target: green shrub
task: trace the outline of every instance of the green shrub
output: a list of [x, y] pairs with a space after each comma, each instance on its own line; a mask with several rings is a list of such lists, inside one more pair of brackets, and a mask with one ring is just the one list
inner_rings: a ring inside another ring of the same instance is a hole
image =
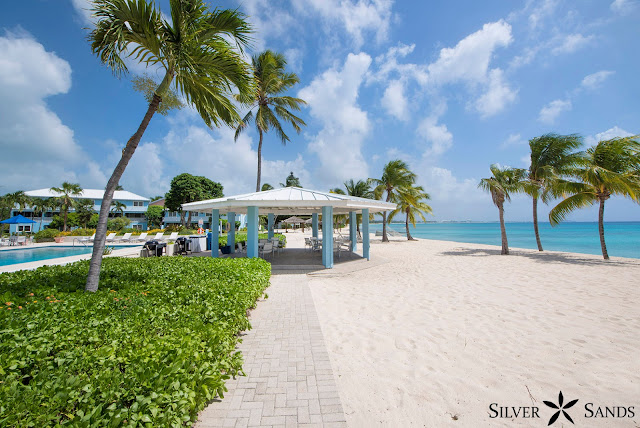
[[108, 230], [115, 231], [119, 231], [127, 227], [131, 222], [130, 218], [124, 217], [114, 217], [116, 218], [108, 219], [107, 224], [107, 226]]
[[95, 229], [87, 228], [77, 228], [70, 232], [70, 236], [89, 236], [93, 235], [96, 231]]
[[[235, 234], [235, 245], [237, 246], [238, 243], [242, 243], [246, 247], [247, 239], [247, 233], [237, 232]], [[228, 246], [228, 238], [227, 240], [228, 235], [219, 236], [219, 247]], [[283, 247], [286, 247], [286, 235], [275, 233], [274, 237], [278, 238], [283, 245]], [[268, 239], [268, 233], [259, 233], [258, 239]]]
[[59, 235], [61, 233], [59, 230], [55, 229], [46, 228], [42, 230], [37, 232], [34, 236], [35, 238], [35, 242], [39, 243], [42, 242], [53, 242], [55, 237]]
[[242, 355], [235, 349], [239, 340], [237, 332], [250, 328], [247, 312], [268, 286], [271, 265], [259, 259], [163, 258], [108, 258], [103, 261], [99, 292], [83, 293], [89, 262], [85, 261], [62, 266], [49, 266], [30, 271], [0, 274], [0, 381], [0, 426], [37, 427], [65, 425], [79, 426], [191, 426], [199, 411], [217, 395], [223, 396], [227, 378], [241, 373]]

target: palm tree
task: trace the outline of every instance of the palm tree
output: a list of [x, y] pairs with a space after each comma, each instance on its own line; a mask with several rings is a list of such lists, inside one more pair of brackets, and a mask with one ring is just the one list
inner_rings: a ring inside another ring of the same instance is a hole
[[388, 217], [389, 224], [397, 214], [402, 213], [406, 215], [405, 223], [407, 239], [410, 240], [416, 240], [411, 236], [409, 228], [409, 221], [415, 228], [416, 222], [416, 213], [423, 221], [427, 221], [424, 214], [432, 214], [432, 207], [421, 201], [430, 199], [430, 195], [425, 192], [423, 186], [414, 186], [400, 189], [393, 201], [398, 204], [397, 208], [390, 213]]
[[[3, 198], [2, 205], [2, 211], [6, 211], [6, 216], [9, 216], [11, 212], [17, 204], [19, 210], [23, 209], [29, 205], [30, 199], [23, 191], [17, 191], [15, 192], [6, 194]], [[3, 218], [5, 215], [3, 213]], [[0, 225], [3, 227], [5, 225]]]
[[[390, 202], [400, 189], [411, 187], [415, 182], [417, 175], [410, 171], [407, 164], [404, 161], [396, 159], [391, 161], [385, 165], [381, 179], [377, 179], [369, 178], [369, 184], [375, 185], [374, 192], [375, 199], [381, 199], [383, 194], [386, 192], [386, 202]], [[383, 213], [383, 231], [382, 242], [388, 242], [387, 231], [387, 214], [385, 210]]]
[[[346, 193], [351, 196], [364, 198], [371, 199], [375, 199], [374, 193], [371, 189], [370, 185], [367, 181], [359, 180], [356, 182], [352, 179], [348, 180], [343, 183], [346, 189]], [[360, 226], [362, 219], [362, 214], [357, 214], [356, 219], [357, 233], [358, 237], [361, 237]]]
[[621, 195], [640, 203], [640, 143], [635, 135], [634, 137], [616, 138], [599, 142], [596, 146], [589, 148], [586, 152], [583, 164], [572, 174], [581, 182], [566, 183], [564, 187], [566, 193], [571, 194], [555, 206], [549, 213], [550, 222], [554, 226], [564, 219], [571, 212], [576, 209], [591, 206], [595, 203], [599, 202], [599, 234], [603, 259], [609, 259], [604, 236], [604, 213], [605, 201], [613, 195]]
[[35, 215], [36, 213], [40, 213], [40, 221], [39, 230], [42, 230], [42, 226], [44, 215], [46, 210], [50, 208], [52, 204], [50, 198], [31, 197], [29, 203], [33, 210]]
[[574, 151], [582, 145], [582, 139], [579, 135], [573, 134], [564, 136], [556, 134], [546, 134], [529, 140], [531, 164], [522, 190], [533, 198], [533, 224], [538, 250], [543, 251], [539, 234], [537, 208], [538, 199], [542, 198], [543, 203], [547, 203], [551, 197], [557, 194], [556, 189], [563, 176], [571, 173], [571, 169], [580, 161], [581, 154]]
[[[298, 76], [294, 73], [285, 72], [286, 58], [281, 54], [266, 50], [260, 54], [253, 56], [252, 61], [256, 85], [254, 93], [245, 95], [241, 93], [237, 98], [241, 102], [250, 107], [249, 111], [242, 120], [236, 130], [235, 137], [236, 142], [241, 133], [253, 120], [259, 133], [257, 179], [256, 192], [260, 191], [261, 173], [261, 155], [263, 140], [263, 134], [273, 128], [284, 146], [290, 139], [284, 132], [278, 118], [290, 123], [299, 134], [301, 125], [307, 125], [302, 119], [294, 115], [291, 110], [299, 111], [302, 105], [307, 105], [303, 99], [280, 95], [299, 82]], [[256, 109], [254, 118], [254, 109]]]
[[268, 183], [264, 183], [261, 188], [261, 191], [266, 191], [275, 189], [274, 188], [274, 187]]
[[75, 183], [63, 182], [61, 187], [52, 187], [50, 190], [61, 195], [57, 197], [58, 206], [59, 205], [64, 216], [63, 227], [63, 231], [67, 231], [67, 222], [68, 212], [70, 208], [73, 208], [74, 204], [73, 196], [80, 196], [83, 190], [80, 185]]
[[93, 14], [97, 20], [96, 26], [89, 36], [92, 51], [118, 76], [128, 71], [123, 58], [128, 56], [148, 66], [163, 68], [165, 73], [163, 80], [156, 89], [143, 120], [124, 148], [121, 158], [107, 184], [101, 205], [89, 273], [85, 289], [89, 291], [97, 291], [106, 233], [108, 216], [114, 191], [150, 121], [173, 84], [186, 101], [197, 110], [207, 126], [224, 124], [235, 126], [239, 121], [239, 115], [231, 99], [235, 87], [241, 95], [250, 92], [253, 85], [250, 67], [243, 59], [243, 49], [250, 41], [251, 29], [243, 14], [234, 10], [210, 10], [203, 0], [170, 1], [170, 22], [156, 9], [154, 3], [149, 4], [146, 0], [93, 0]]
[[[84, 229], [86, 229], [88, 223], [95, 212], [93, 208], [94, 204], [94, 201], [89, 199], [80, 199], [76, 201], [76, 211], [78, 222], [82, 224]], [[119, 202], [115, 202], [118, 204], [124, 205]]]
[[493, 202], [499, 210], [499, 214], [502, 240], [502, 249], [501, 254], [508, 255], [509, 251], [505, 225], [504, 220], [504, 201], [510, 201], [510, 193], [521, 191], [523, 184], [523, 180], [526, 175], [526, 170], [517, 168], [508, 168], [510, 167], [501, 168], [495, 164], [490, 167], [493, 177], [481, 179], [478, 187], [483, 189], [491, 193]]
[[122, 215], [120, 216], [124, 216], [124, 210], [127, 206], [123, 203], [119, 201], [112, 201], [112, 205], [111, 212], [118, 213], [118, 212]]

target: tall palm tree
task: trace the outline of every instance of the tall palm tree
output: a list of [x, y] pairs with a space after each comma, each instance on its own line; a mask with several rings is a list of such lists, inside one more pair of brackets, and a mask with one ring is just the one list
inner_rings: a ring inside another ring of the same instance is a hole
[[44, 216], [47, 209], [49, 209], [52, 204], [49, 198], [32, 197], [29, 204], [32, 208], [35, 216], [36, 213], [40, 213], [40, 219], [39, 230], [42, 230], [42, 225]]
[[605, 201], [613, 195], [620, 195], [631, 199], [636, 202], [640, 203], [640, 143], [637, 136], [600, 141], [596, 146], [587, 149], [584, 162], [573, 174], [580, 182], [567, 183], [564, 187], [567, 194], [571, 194], [555, 206], [549, 213], [550, 222], [554, 226], [564, 219], [571, 212], [576, 209], [591, 206], [595, 203], [599, 202], [599, 234], [603, 259], [609, 259], [604, 236], [604, 213]]
[[253, 56], [252, 61], [256, 86], [253, 94], [241, 94], [236, 98], [250, 108], [248, 112], [237, 127], [234, 140], [237, 140], [242, 131], [253, 121], [259, 133], [259, 140], [257, 153], [258, 157], [256, 192], [260, 191], [261, 173], [261, 155], [263, 140], [263, 134], [273, 128], [284, 146], [290, 139], [284, 132], [279, 119], [290, 123], [298, 134], [301, 130], [300, 126], [307, 125], [302, 119], [294, 115], [291, 110], [299, 111], [302, 105], [307, 105], [303, 99], [281, 95], [300, 81], [296, 73], [289, 73], [285, 72], [286, 60], [282, 54], [267, 50], [257, 55]]
[[570, 174], [572, 170], [581, 159], [581, 153], [576, 151], [582, 144], [582, 137], [576, 134], [566, 135], [546, 134], [529, 140], [531, 164], [522, 190], [533, 198], [533, 224], [538, 250], [543, 251], [539, 233], [538, 224], [537, 206], [539, 197], [546, 204], [552, 196], [557, 194], [556, 189], [563, 176]]
[[[363, 180], [359, 180], [356, 182], [352, 179], [348, 180], [343, 183], [346, 189], [348, 195], [356, 197], [371, 199], [375, 199], [374, 193], [371, 189], [371, 185], [367, 181]], [[362, 214], [357, 214], [356, 219], [357, 233], [358, 237], [361, 237], [360, 226], [361, 221], [362, 223]]]
[[522, 190], [523, 180], [527, 173], [524, 169], [506, 167], [502, 168], [495, 164], [490, 167], [493, 176], [489, 178], [483, 178], [477, 186], [491, 193], [493, 202], [499, 210], [499, 214], [502, 242], [502, 249], [501, 254], [505, 255], [509, 254], [508, 242], [504, 220], [504, 201], [510, 201], [510, 193], [514, 193]]
[[63, 227], [63, 231], [67, 231], [67, 220], [69, 208], [70, 209], [74, 207], [74, 196], [76, 197], [81, 195], [83, 190], [81, 186], [75, 183], [63, 182], [61, 187], [52, 187], [50, 190], [59, 194], [57, 198], [58, 205], [59, 205], [64, 216]]
[[[375, 199], [381, 199], [386, 192], [386, 202], [390, 202], [400, 189], [411, 187], [414, 184], [417, 176], [409, 170], [408, 165], [403, 161], [398, 159], [391, 161], [385, 165], [381, 179], [369, 178], [369, 184], [375, 185], [374, 192]], [[387, 214], [385, 210], [383, 213], [383, 233], [382, 242], [388, 242], [387, 231]]]
[[397, 203], [397, 208], [390, 213], [388, 217], [389, 224], [397, 214], [403, 213], [406, 215], [405, 222], [407, 240], [416, 240], [410, 235], [409, 222], [415, 227], [416, 223], [416, 213], [423, 221], [427, 221], [424, 214], [432, 214], [432, 208], [422, 201], [430, 199], [430, 195], [424, 191], [423, 186], [410, 186], [412, 187], [403, 188], [395, 195], [393, 202]]
[[[6, 211], [6, 216], [9, 216], [11, 212], [17, 205], [19, 210], [23, 210], [27, 206], [29, 205], [30, 199], [23, 191], [17, 191], [15, 192], [6, 194], [3, 198], [3, 211]], [[3, 227], [5, 225], [0, 225]]]
[[96, 27], [89, 36], [92, 50], [117, 76], [127, 72], [124, 57], [128, 56], [146, 65], [164, 69], [164, 78], [156, 89], [143, 120], [124, 148], [121, 158], [107, 184], [101, 205], [89, 273], [85, 289], [89, 291], [97, 291], [106, 233], [108, 216], [114, 191], [144, 132], [163, 99], [173, 85], [189, 104], [197, 110], [207, 126], [217, 126], [223, 123], [234, 127], [239, 121], [239, 115], [232, 101], [232, 91], [236, 88], [241, 95], [250, 92], [253, 85], [250, 67], [243, 59], [243, 49], [250, 41], [251, 29], [244, 15], [234, 10], [209, 10], [204, 0], [170, 0], [170, 22], [156, 9], [154, 3], [149, 4], [146, 0], [93, 0], [93, 15], [97, 20]]

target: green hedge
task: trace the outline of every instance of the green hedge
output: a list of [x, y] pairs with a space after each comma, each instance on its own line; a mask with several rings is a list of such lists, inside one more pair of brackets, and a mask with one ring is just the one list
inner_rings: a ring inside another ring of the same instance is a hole
[[35, 242], [39, 243], [44, 242], [54, 242], [54, 238], [60, 234], [60, 232], [56, 229], [51, 229], [47, 228], [37, 232], [34, 236], [35, 240]]
[[[247, 237], [247, 232], [235, 232], [235, 244], [241, 243], [246, 247]], [[224, 246], [228, 245], [228, 241], [227, 237], [228, 235], [219, 236], [219, 246], [220, 248]], [[286, 236], [282, 234], [274, 234], [274, 237], [278, 238], [283, 245], [283, 247], [286, 247]], [[268, 233], [260, 233], [258, 236], [259, 239], [268, 239]]]
[[103, 260], [99, 292], [86, 294], [83, 290], [89, 262], [79, 262], [64, 266], [52, 266], [0, 275], [0, 403], [0, 426], [23, 427], [72, 426], [190, 426], [206, 403], [218, 395], [223, 397], [225, 380], [241, 372], [242, 356], [236, 350], [237, 332], [250, 328], [247, 311], [263, 293], [269, 282], [271, 265], [258, 259], [164, 258], [137, 259], [111, 258]]

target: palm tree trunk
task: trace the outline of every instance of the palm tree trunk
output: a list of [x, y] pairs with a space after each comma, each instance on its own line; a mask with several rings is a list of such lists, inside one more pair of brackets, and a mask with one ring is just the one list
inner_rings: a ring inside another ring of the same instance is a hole
[[[382, 242], [389, 242], [389, 240], [387, 234], [387, 213], [385, 210], [383, 213], [383, 231]], [[388, 189], [387, 190], [387, 195], [386, 202], [390, 202], [391, 195]]]
[[409, 214], [407, 211], [406, 216], [406, 220], [405, 222], [407, 239], [410, 240], [416, 240], [411, 236], [409, 226]]
[[601, 246], [603, 257], [606, 261], [609, 259], [604, 236], [604, 226], [603, 222], [604, 212], [605, 199], [601, 198], [600, 197], [599, 216], [599, 234]]
[[64, 214], [63, 231], [67, 231], [67, 221], [68, 209], [65, 209]]
[[191, 227], [191, 221], [192, 215], [190, 210], [187, 218], [187, 223], [188, 227]]
[[537, 244], [538, 248], [539, 251], [543, 251], [539, 234], [538, 224], [537, 207], [538, 198], [534, 196], [533, 201], [533, 216], [534, 230]]
[[[356, 215], [356, 219], [357, 237], [361, 238], [360, 226], [360, 222], [358, 218], [358, 215]], [[361, 218], [360, 219], [361, 221]]]
[[263, 134], [262, 130], [258, 127], [259, 133], [259, 142], [257, 154], [258, 159], [257, 172], [257, 177], [256, 192], [260, 192], [261, 176], [261, 154], [263, 139]]
[[[147, 111], [137, 131], [129, 140], [123, 151], [123, 154], [107, 184], [100, 209], [98, 225], [96, 231], [89, 271], [85, 288], [86, 291], [94, 292], [98, 290], [100, 272], [107, 230], [107, 222], [113, 196], [115, 189], [119, 182], [124, 172], [127, 165], [134, 153], [151, 119], [158, 108], [162, 98], [155, 93]], [[166, 76], [161, 86], [168, 80]], [[172, 74], [168, 72], [167, 75]]]
[[180, 220], [181, 226], [185, 227], [185, 213], [184, 211], [180, 211]]
[[500, 223], [501, 229], [502, 245], [502, 249], [501, 254], [504, 255], [508, 255], [509, 253], [508, 243], [505, 225], [504, 220], [504, 209], [502, 204], [498, 205], [499, 211]]

